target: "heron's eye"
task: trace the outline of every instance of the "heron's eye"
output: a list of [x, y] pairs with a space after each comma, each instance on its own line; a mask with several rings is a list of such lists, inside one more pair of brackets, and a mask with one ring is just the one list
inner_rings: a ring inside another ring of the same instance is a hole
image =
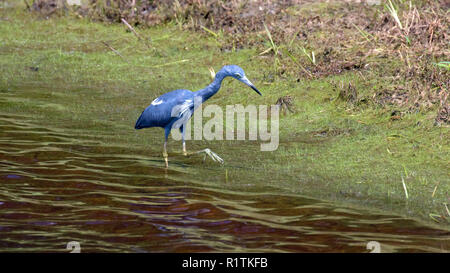
[[237, 73], [234, 75], [238, 78], [243, 78], [241, 77], [243, 76], [238, 73]]

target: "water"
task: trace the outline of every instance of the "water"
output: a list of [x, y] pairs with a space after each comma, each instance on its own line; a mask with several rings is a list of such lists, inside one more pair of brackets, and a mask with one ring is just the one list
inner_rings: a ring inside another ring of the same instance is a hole
[[0, 252], [68, 252], [65, 247], [69, 241], [79, 241], [82, 252], [312, 252], [368, 252], [366, 246], [369, 241], [379, 241], [382, 252], [448, 252], [450, 248], [450, 232], [430, 227], [417, 221], [371, 211], [341, 207], [322, 201], [285, 193], [270, 187], [231, 187], [225, 183], [207, 183], [208, 177], [193, 173], [193, 166], [175, 167], [167, 172], [162, 168], [162, 161], [135, 155], [131, 150], [114, 147], [103, 147], [101, 142], [72, 135], [66, 131], [35, 126], [32, 121], [24, 118], [0, 115]]

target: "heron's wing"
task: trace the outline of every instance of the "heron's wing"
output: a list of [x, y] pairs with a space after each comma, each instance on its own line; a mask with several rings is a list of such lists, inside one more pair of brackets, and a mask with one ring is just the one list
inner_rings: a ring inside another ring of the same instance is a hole
[[181, 103], [176, 105], [172, 108], [171, 115], [172, 117], [176, 117], [177, 119], [172, 126], [172, 128], [176, 129], [180, 128], [184, 123], [185, 125], [191, 116], [192, 116], [194, 107], [194, 102], [193, 98], [191, 99], [187, 99]]
[[139, 118], [136, 123], [135, 128], [138, 129], [150, 127], [165, 127], [168, 125], [173, 123], [181, 117], [187, 120], [191, 116], [187, 116], [186, 109], [189, 109], [191, 103], [187, 103], [187, 100], [192, 100], [193, 95], [191, 91], [187, 90], [174, 90], [174, 91], [164, 94], [153, 100], [149, 106], [144, 110]]

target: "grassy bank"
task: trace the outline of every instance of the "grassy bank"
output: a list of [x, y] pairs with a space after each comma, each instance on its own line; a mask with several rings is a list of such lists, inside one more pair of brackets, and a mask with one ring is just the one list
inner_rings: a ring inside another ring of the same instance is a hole
[[[371, 56], [365, 60], [366, 69], [352, 69], [326, 74], [310, 68], [315, 65], [307, 56], [300, 58], [301, 48], [289, 54], [260, 54], [269, 47], [274, 52], [285, 44], [280, 41], [270, 42], [268, 31], [263, 30], [258, 36], [262, 44], [224, 49], [223, 45], [226, 41], [205, 32], [197, 32], [180, 27], [176, 20], [148, 28], [136, 28], [141, 36], [152, 41], [142, 42], [124, 25], [93, 21], [70, 14], [45, 18], [38, 14], [26, 12], [25, 6], [3, 2], [0, 11], [0, 112], [30, 116], [39, 124], [53, 128], [63, 128], [75, 134], [96, 136], [106, 146], [117, 146], [159, 159], [162, 147], [163, 131], [156, 129], [135, 131], [132, 126], [142, 110], [158, 95], [177, 88], [197, 90], [210, 83], [208, 67], [218, 69], [225, 64], [236, 64], [244, 68], [248, 77], [264, 94], [260, 97], [236, 81], [226, 79], [221, 91], [206, 103], [224, 106], [231, 104], [274, 104], [278, 98], [289, 95], [293, 98], [294, 112], [280, 117], [280, 146], [275, 152], [260, 152], [259, 143], [238, 141], [188, 141], [188, 150], [195, 150], [207, 146], [222, 156], [227, 163], [222, 167], [210, 163], [190, 167], [190, 171], [210, 172], [213, 182], [277, 187], [282, 190], [348, 204], [380, 209], [447, 225], [450, 216], [444, 204], [449, 203], [450, 177], [449, 173], [450, 131], [445, 121], [436, 125], [436, 119], [443, 106], [439, 101], [427, 107], [410, 108], [409, 104], [391, 103], [399, 93], [376, 96], [377, 100], [369, 99], [400, 80], [387, 73], [405, 65], [391, 57]], [[186, 162], [184, 158], [178, 155], [182, 145], [171, 140], [169, 147], [172, 161]], [[351, 31], [358, 39], [347, 41], [346, 45], [356, 48], [364, 39], [356, 28]], [[352, 99], [352, 89], [357, 90], [356, 99]], [[306, 49], [306, 54], [311, 56], [312, 49]], [[384, 99], [390, 103], [378, 103]], [[443, 61], [437, 57], [433, 62]]]

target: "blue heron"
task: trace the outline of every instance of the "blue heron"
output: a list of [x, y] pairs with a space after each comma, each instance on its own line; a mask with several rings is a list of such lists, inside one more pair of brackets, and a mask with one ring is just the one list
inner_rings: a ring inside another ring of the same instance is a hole
[[[188, 121], [196, 108], [219, 91], [222, 82], [224, 78], [230, 76], [244, 83], [250, 87], [261, 96], [261, 94], [258, 90], [246, 77], [243, 69], [236, 65], [228, 65], [221, 68], [221, 70], [216, 74], [213, 82], [205, 88], [194, 92], [188, 90], [182, 89], [175, 90], [164, 94], [155, 99], [151, 103], [142, 113], [136, 122], [135, 129], [139, 129], [153, 127], [161, 127], [165, 129], [165, 138], [163, 152], [166, 168], [168, 167], [167, 140], [172, 128], [179, 129], [181, 133], [182, 137], [183, 154], [187, 156], [185, 141], [185, 129]], [[224, 162], [222, 159], [208, 149], [206, 149], [198, 152], [204, 152], [211, 156], [214, 161]]]

